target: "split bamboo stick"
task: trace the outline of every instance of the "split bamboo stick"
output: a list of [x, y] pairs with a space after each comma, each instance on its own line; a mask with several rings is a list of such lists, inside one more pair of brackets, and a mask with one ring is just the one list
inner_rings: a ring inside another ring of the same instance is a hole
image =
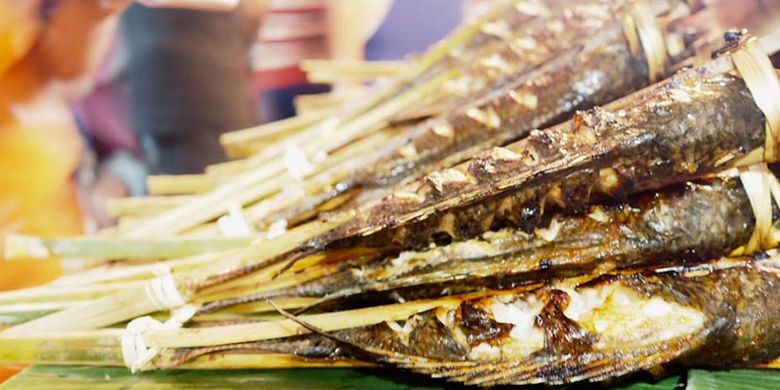
[[6, 260], [22, 259], [78, 258], [88, 260], [160, 259], [171, 259], [187, 257], [209, 252], [220, 251], [246, 246], [253, 241], [255, 237], [194, 239], [182, 238], [158, 239], [71, 238], [42, 238], [20, 235], [8, 235], [6, 239], [5, 256]]
[[225, 133], [220, 136], [220, 141], [229, 157], [233, 158], [246, 157], [259, 151], [261, 145], [277, 141], [295, 132], [315, 123], [323, 120], [333, 113], [333, 109], [325, 108], [327, 109], [314, 110], [286, 119], [251, 128]]
[[107, 200], [106, 210], [109, 215], [115, 218], [130, 216], [142, 216], [159, 213], [186, 203], [194, 199], [189, 196], [149, 196], [147, 197], [137, 197], [111, 198]]
[[162, 175], [160, 176], [149, 176], [147, 179], [147, 190], [150, 195], [179, 195], [205, 193], [212, 190], [217, 184], [215, 178], [205, 175]]

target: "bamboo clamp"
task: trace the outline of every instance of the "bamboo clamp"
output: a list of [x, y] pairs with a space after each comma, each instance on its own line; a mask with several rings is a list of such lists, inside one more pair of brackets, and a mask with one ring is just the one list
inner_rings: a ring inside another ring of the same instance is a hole
[[767, 55], [760, 45], [757, 38], [748, 36], [731, 55], [735, 67], [742, 77], [756, 104], [765, 116], [766, 142], [764, 150], [765, 162], [778, 162], [777, 148], [780, 141], [780, 82], [774, 69]]
[[147, 365], [162, 351], [162, 349], [148, 346], [145, 339], [145, 333], [152, 330], [172, 330], [180, 328], [185, 323], [194, 316], [198, 308], [192, 305], [187, 305], [179, 308], [171, 313], [171, 317], [164, 323], [160, 322], [149, 316], [145, 316], [137, 318], [129, 322], [124, 331], [120, 337], [120, 341], [122, 357], [127, 368], [133, 373], [144, 370]]
[[659, 80], [665, 72], [667, 53], [664, 37], [655, 19], [654, 14], [648, 4], [642, 0], [632, 4], [623, 20], [624, 32], [628, 41], [630, 52], [634, 55], [638, 55], [641, 49], [644, 53], [648, 67], [648, 77], [651, 84]]

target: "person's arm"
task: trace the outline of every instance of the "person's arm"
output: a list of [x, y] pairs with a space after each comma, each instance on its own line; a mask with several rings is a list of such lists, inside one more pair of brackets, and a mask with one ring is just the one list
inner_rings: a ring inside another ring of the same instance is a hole
[[118, 14], [130, 4], [131, 0], [62, 0], [52, 12], [46, 24], [34, 53], [41, 69], [47, 77], [69, 81], [91, 73], [97, 69], [111, 41], [118, 22]]
[[[366, 43], [382, 24], [392, 5], [392, 0], [328, 0], [327, 5], [329, 54], [331, 59], [346, 61], [364, 61]], [[336, 81], [333, 86], [334, 94], [347, 93], [352, 90], [360, 87], [360, 82], [352, 79]]]
[[[100, 64], [113, 38], [113, 34], [117, 26], [119, 14], [133, 1], [129, 0], [61, 0], [51, 15], [51, 19], [47, 22], [36, 50], [37, 59], [48, 77], [69, 81], [94, 72]], [[152, 7], [167, 7], [212, 10], [230, 10], [238, 5], [239, 0], [138, 0], [139, 3]]]
[[392, 0], [363, 0], [359, 1], [349, 0], [328, 0], [328, 35], [331, 58], [338, 60], [362, 60], [364, 56], [364, 49], [366, 41], [372, 36], [381, 25], [392, 4]]

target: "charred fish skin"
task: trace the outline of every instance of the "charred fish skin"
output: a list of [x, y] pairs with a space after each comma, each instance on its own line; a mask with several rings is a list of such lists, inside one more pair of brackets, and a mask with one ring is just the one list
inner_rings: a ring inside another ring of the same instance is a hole
[[417, 252], [409, 251], [367, 264], [344, 264], [343, 270], [296, 286], [212, 302], [203, 307], [203, 311], [211, 311], [237, 304], [286, 296], [319, 297], [326, 301], [393, 291], [405, 299], [420, 299], [487, 289], [504, 289], [536, 282], [579, 274], [657, 265], [672, 258], [679, 264], [694, 263], [721, 256], [747, 243], [755, 225], [755, 218], [747, 195], [738, 178], [729, 178], [705, 183], [689, 183], [659, 192], [634, 197], [627, 203], [592, 206], [586, 213], [552, 216], [549, 228], [530, 234], [516, 228], [487, 233], [483, 237]]
[[[362, 345], [385, 361], [423, 373], [478, 385], [547, 383], [560, 384], [582, 381], [599, 381], [670, 363], [693, 367], [736, 367], [764, 361], [777, 356], [777, 348], [780, 344], [780, 296], [774, 287], [778, 280], [777, 270], [744, 260], [727, 268], [692, 272], [615, 276], [573, 289], [549, 287], [521, 296], [499, 296], [463, 302], [458, 308], [445, 313], [426, 313], [410, 319], [411, 325], [375, 325], [375, 329], [343, 331], [338, 337]], [[443, 353], [426, 345], [414, 345], [417, 330], [431, 327], [448, 329], [437, 334], [438, 340], [448, 347]]]
[[[755, 225], [755, 218], [747, 195], [738, 180], [731, 179], [708, 184], [687, 184], [684, 188], [647, 195], [633, 201], [612, 206], [595, 206], [586, 214], [553, 217], [555, 226], [543, 234], [525, 234], [521, 231], [509, 230], [488, 234], [486, 238], [457, 243], [421, 252], [407, 252], [382, 262], [347, 270], [336, 276], [298, 286], [296, 293], [328, 295], [334, 298], [367, 292], [434, 285], [440, 289], [437, 296], [454, 291], [465, 292], [488, 288], [510, 288], [515, 283], [521, 284], [579, 273], [589, 273], [598, 268], [602, 272], [617, 269], [659, 265], [672, 257], [679, 264], [694, 263], [721, 256], [747, 243]], [[423, 295], [401, 294], [407, 299], [420, 299], [435, 291], [424, 290]]]
[[406, 248], [422, 245], [435, 233], [444, 231], [457, 239], [473, 237], [502, 224], [530, 228], [537, 226], [545, 204], [569, 211], [583, 210], [587, 205], [600, 198], [624, 199], [629, 195], [695, 179], [728, 167], [730, 162], [764, 145], [764, 117], [741, 78], [723, 72], [730, 58], [722, 57], [703, 67], [685, 71], [665, 81], [606, 106], [579, 113], [570, 121], [543, 131], [534, 131], [526, 138], [505, 148], [495, 148], [453, 168], [435, 172], [359, 210], [355, 217], [326, 236], [312, 242], [317, 248], [333, 243], [359, 240], [362, 244], [388, 246], [390, 242]]
[[[543, 65], [530, 72], [520, 72], [521, 76], [474, 102], [445, 115], [425, 123], [402, 145], [395, 145], [367, 172], [360, 173], [354, 180], [362, 186], [386, 186], [420, 170], [425, 171], [427, 166], [446, 157], [475, 145], [481, 150], [523, 138], [533, 129], [546, 127], [564, 121], [573, 112], [609, 102], [647, 85], [647, 66], [642, 54], [631, 55], [621, 21], [610, 23], [593, 19], [588, 20], [602, 24], [603, 31], [595, 36], [576, 29], [578, 37], [567, 37], [565, 41], [576, 45], [569, 50], [562, 46], [560, 37], [550, 34], [545, 38], [533, 39], [534, 45], [554, 55], [539, 62]], [[449, 157], [453, 165], [468, 157], [456, 154], [456, 158]]]
[[666, 276], [662, 280], [672, 288], [666, 290], [658, 285], [634, 283], [634, 288], [646, 296], [663, 293], [664, 296], [685, 297], [679, 302], [702, 308], [708, 320], [707, 325], [708, 331], [706, 340], [701, 346], [682, 359], [681, 363], [685, 366], [723, 368], [748, 366], [752, 363], [763, 362], [777, 357], [780, 344], [780, 325], [777, 320], [780, 313], [780, 295], [776, 290], [780, 269], [776, 258], [741, 264], [729, 269], [702, 276], [683, 279]]

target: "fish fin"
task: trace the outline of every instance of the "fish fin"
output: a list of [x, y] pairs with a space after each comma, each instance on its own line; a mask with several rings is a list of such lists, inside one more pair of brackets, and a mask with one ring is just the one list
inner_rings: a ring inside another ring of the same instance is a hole
[[650, 346], [638, 346], [607, 350], [594, 350], [578, 354], [562, 355], [544, 354], [516, 360], [462, 361], [443, 361], [410, 356], [386, 356], [386, 361], [410, 370], [437, 378], [444, 378], [449, 381], [481, 386], [543, 384], [557, 385], [581, 381], [599, 381], [624, 375], [636, 371], [649, 369], [668, 362], [691, 350], [704, 341], [705, 331], [697, 335], [677, 338]]
[[503, 384], [519, 385], [541, 383], [556, 385], [581, 381], [599, 381], [624, 375], [634, 371], [645, 370], [669, 362], [695, 347], [704, 338], [697, 336], [691, 337], [682, 337], [655, 344], [651, 347], [641, 346], [608, 350], [596, 350], [572, 356], [552, 358], [548, 356], [543, 356], [532, 358], [514, 365], [515, 367], [499, 366], [489, 372], [481, 372], [479, 376], [469, 375], [457, 379], [465, 379], [465, 383], [474, 385], [487, 386]]
[[359, 345], [347, 339], [325, 331], [303, 320], [299, 317], [279, 307], [271, 300], [267, 300], [268, 304], [281, 315], [294, 322], [313, 333], [331, 340], [354, 353], [356, 357], [365, 356], [367, 360], [382, 363], [388, 363], [390, 357], [405, 356], [391, 351], [387, 351]]

